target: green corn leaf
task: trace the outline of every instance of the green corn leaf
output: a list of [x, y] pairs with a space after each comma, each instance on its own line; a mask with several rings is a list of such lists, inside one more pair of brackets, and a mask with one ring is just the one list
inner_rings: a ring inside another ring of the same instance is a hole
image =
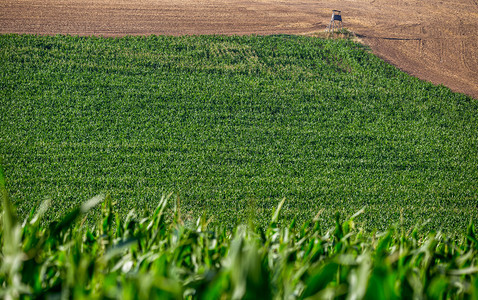
[[103, 258], [106, 261], [108, 261], [114, 257], [121, 254], [126, 250], [137, 244], [138, 240], [135, 238], [130, 238], [115, 245], [108, 249], [105, 254]]
[[71, 228], [72, 224], [82, 215], [86, 213], [102, 201], [104, 200], [104, 195], [98, 195], [85, 202], [81, 205], [79, 207], [75, 208], [68, 213], [58, 222], [53, 223], [52, 230], [53, 235], [57, 235]]
[[305, 298], [310, 297], [318, 293], [327, 287], [329, 283], [335, 280], [335, 276], [338, 270], [339, 266], [336, 262], [328, 262], [315, 271], [312, 271], [312, 273], [306, 282], [306, 287], [300, 298]]
[[469, 275], [478, 273], [478, 267], [474, 266], [475, 267], [470, 267], [462, 269], [451, 270], [447, 271], [447, 274], [450, 275], [458, 276], [463, 275]]
[[279, 216], [281, 210], [286, 200], [286, 198], [283, 198], [277, 207], [273, 215], [271, 222], [271, 226], [274, 227], [276, 226]]
[[6, 187], [4, 172], [3, 167], [1, 163], [1, 160], [0, 163], [0, 190], [2, 190], [3, 191]]

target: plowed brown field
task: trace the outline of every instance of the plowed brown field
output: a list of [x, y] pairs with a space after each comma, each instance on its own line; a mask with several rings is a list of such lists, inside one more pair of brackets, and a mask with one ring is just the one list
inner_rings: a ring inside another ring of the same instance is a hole
[[311, 34], [323, 31], [329, 21], [332, 9], [342, 10], [345, 27], [356, 33], [364, 43], [369, 45], [374, 53], [405, 71], [422, 79], [447, 86], [455, 91], [468, 94], [478, 99], [478, 0], [328, 0], [229, 0], [128, 0], [1, 0], [0, 5], [0, 33], [68, 34], [75, 35], [99, 35], [108, 36], [165, 34], [169, 35], [200, 34]]

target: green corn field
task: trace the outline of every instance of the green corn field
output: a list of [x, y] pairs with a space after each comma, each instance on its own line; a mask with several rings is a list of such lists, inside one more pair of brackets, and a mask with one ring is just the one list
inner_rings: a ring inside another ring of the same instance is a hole
[[0, 35], [0, 156], [8, 176], [7, 187], [22, 219], [45, 199], [51, 199], [51, 207], [44, 221], [53, 221], [82, 201], [98, 194], [110, 194], [117, 203], [116, 209], [124, 219], [131, 209], [150, 211], [159, 203], [162, 194], [179, 194], [185, 221], [194, 221], [206, 212], [214, 225], [233, 227], [248, 222], [252, 210], [255, 226], [267, 227], [275, 206], [282, 198], [286, 198], [279, 223], [287, 224], [294, 218], [301, 225], [321, 211], [327, 226], [332, 226], [334, 214], [351, 215], [366, 206], [366, 212], [359, 221], [364, 228], [384, 230], [401, 221], [408, 230], [418, 223], [426, 223], [426, 230], [443, 231], [450, 235], [460, 234], [470, 221], [478, 222], [478, 102], [471, 98], [414, 78], [385, 63], [362, 46], [349, 40], [333, 40], [296, 36], [161, 36], [109, 38], [60, 36]]
[[374, 56], [363, 46], [348, 40], [331, 40], [294, 36], [162, 36], [109, 38], [95, 37], [11, 35], [0, 35], [0, 185], [2, 207], [0, 225], [0, 299], [478, 299], [478, 209], [478, 101], [409, 76]]
[[[397, 226], [380, 233], [366, 234], [354, 223], [363, 211], [343, 220], [337, 214], [332, 229], [322, 228], [320, 215], [299, 227], [293, 222], [281, 228], [277, 223], [285, 198], [277, 207], [267, 228], [263, 230], [246, 224], [227, 231], [220, 227], [210, 227], [206, 217], [199, 218], [195, 224], [185, 225], [181, 217], [180, 205], [169, 197], [163, 197], [155, 211], [142, 217], [132, 210], [124, 220], [115, 213], [111, 197], [98, 195], [46, 226], [41, 226], [41, 219], [48, 209], [48, 202], [33, 210], [28, 218], [21, 222], [16, 217], [6, 191], [3, 178], [0, 178], [2, 196], [0, 294], [5, 299], [257, 299], [476, 299], [478, 295], [478, 233], [472, 223], [459, 240], [453, 241], [440, 233], [421, 234], [418, 227], [409, 233]], [[97, 205], [101, 205], [101, 216], [94, 227], [84, 225], [89, 210]]]

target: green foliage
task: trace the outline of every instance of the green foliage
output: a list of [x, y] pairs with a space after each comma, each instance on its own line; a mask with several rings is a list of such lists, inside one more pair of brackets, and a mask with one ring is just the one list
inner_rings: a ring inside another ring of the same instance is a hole
[[[286, 197], [279, 225], [295, 220], [300, 225], [312, 219], [315, 213], [322, 210], [323, 227], [334, 226], [334, 212], [350, 215], [366, 205], [368, 211], [360, 220], [364, 227], [385, 230], [402, 219], [405, 230], [429, 220], [424, 230], [442, 230], [453, 235], [471, 220], [478, 221], [478, 140], [478, 101], [413, 78], [388, 65], [351, 41], [292, 36], [161, 36], [108, 38], [59, 36], [1, 35], [0, 41], [0, 153], [9, 179], [6, 184], [20, 216], [27, 217], [33, 207], [45, 199], [51, 199], [51, 209], [42, 222], [55, 220], [78, 205], [78, 200], [109, 192], [117, 202], [115, 209], [123, 219], [133, 207], [139, 214], [155, 209], [163, 193], [176, 192], [181, 196], [182, 219], [188, 225], [203, 214], [213, 217], [212, 224], [222, 224], [230, 230], [249, 219], [252, 211], [254, 222], [265, 230], [271, 219], [275, 203]], [[95, 208], [92, 215], [99, 217], [100, 210]]]
[[[461, 241], [452, 241], [440, 234], [432, 234], [418, 238], [414, 235], [399, 234], [392, 228], [380, 234], [365, 234], [355, 226], [354, 216], [344, 221], [336, 220], [336, 226], [322, 234], [316, 220], [301, 226], [278, 227], [274, 216], [265, 233], [261, 229], [242, 225], [229, 232], [218, 227], [210, 228], [205, 218], [199, 218], [194, 226], [185, 226], [177, 209], [166, 208], [170, 197], [163, 197], [154, 213], [142, 218], [133, 212], [125, 220], [112, 218], [115, 206], [110, 197], [96, 197], [66, 215], [69, 221], [72, 215], [85, 214], [95, 205], [102, 201], [101, 215], [96, 226], [90, 227], [83, 223], [60, 220], [61, 231], [54, 226], [45, 227], [38, 225], [45, 206], [38, 211], [38, 215], [29, 217], [21, 225], [11, 213], [12, 209], [6, 193], [3, 193], [3, 210], [0, 231], [3, 235], [1, 240], [0, 297], [7, 299], [67, 298], [73, 299], [341, 299], [469, 299], [476, 296], [478, 291], [477, 243], [468, 243], [468, 235], [477, 235], [474, 226], [470, 226], [467, 235], [461, 236]], [[276, 210], [277, 215], [283, 206], [283, 201]], [[165, 215], [175, 215], [172, 219]]]

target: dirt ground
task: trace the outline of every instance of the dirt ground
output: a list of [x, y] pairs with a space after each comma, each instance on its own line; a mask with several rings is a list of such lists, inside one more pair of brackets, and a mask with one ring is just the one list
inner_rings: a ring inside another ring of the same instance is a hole
[[403, 70], [422, 79], [447, 86], [455, 91], [464, 93], [478, 99], [478, 0], [271, 0], [76, 0], [0, 0], [0, 33], [64, 34], [113, 36], [162, 34], [171, 35], [216, 34], [312, 34], [324, 31], [330, 19], [332, 9], [341, 10], [345, 27], [357, 34], [362, 42], [370, 46], [374, 53]]

